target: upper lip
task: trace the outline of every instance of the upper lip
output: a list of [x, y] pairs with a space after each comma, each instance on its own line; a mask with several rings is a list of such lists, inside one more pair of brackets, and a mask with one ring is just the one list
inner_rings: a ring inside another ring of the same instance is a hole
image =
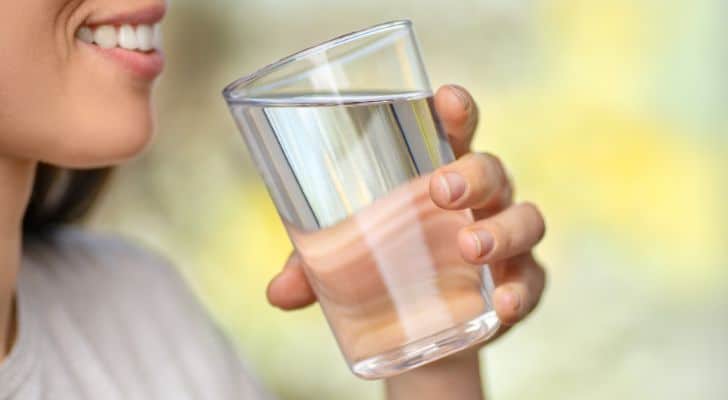
[[140, 25], [145, 24], [151, 25], [160, 22], [164, 16], [167, 8], [165, 3], [156, 4], [140, 9], [132, 11], [110, 12], [99, 13], [97, 16], [92, 16], [86, 21], [85, 25], [91, 26], [110, 25], [120, 25], [124, 24], [135, 25]]

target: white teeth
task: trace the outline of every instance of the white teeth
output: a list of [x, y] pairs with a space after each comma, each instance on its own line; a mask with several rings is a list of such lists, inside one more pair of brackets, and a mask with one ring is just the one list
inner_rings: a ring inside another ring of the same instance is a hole
[[145, 52], [154, 49], [161, 49], [162, 41], [161, 24], [147, 25], [139, 25], [135, 27], [129, 24], [125, 24], [117, 28], [111, 25], [105, 25], [92, 29], [86, 25], [82, 27], [76, 32], [76, 36], [80, 41], [91, 44], [95, 44], [106, 49], [118, 47], [128, 50], [137, 50]]
[[161, 24], [155, 24], [153, 30], [153, 45], [155, 49], [161, 49], [162, 47], [163, 38], [162, 37]]
[[119, 28], [118, 41], [119, 47], [129, 50], [135, 50], [138, 48], [138, 44], [137, 35], [134, 28], [130, 25], [123, 25]]
[[93, 32], [89, 27], [83, 26], [77, 32], [76, 37], [80, 40], [84, 42], [89, 44], [93, 43], [94, 38], [94, 34]]
[[109, 25], [105, 25], [97, 28], [94, 33], [94, 42], [99, 46], [106, 49], [116, 47], [118, 43], [117, 36], [117, 32], [114, 27]]
[[153, 49], [153, 30], [152, 26], [148, 25], [138, 25], [136, 31], [139, 50], [146, 51]]

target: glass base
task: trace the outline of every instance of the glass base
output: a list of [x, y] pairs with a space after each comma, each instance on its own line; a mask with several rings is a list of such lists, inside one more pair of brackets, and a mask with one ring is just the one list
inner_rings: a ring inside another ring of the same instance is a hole
[[475, 344], [486, 340], [495, 333], [500, 324], [494, 310], [475, 319], [408, 344], [398, 349], [357, 362], [351, 366], [352, 372], [359, 377], [366, 379], [379, 379], [393, 376], [434, 361], [467, 348]]

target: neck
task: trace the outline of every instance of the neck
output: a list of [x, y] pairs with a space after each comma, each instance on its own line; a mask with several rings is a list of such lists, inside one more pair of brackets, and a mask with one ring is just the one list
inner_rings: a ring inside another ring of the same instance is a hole
[[35, 167], [35, 162], [0, 157], [0, 362], [6, 357], [12, 345], [15, 329], [14, 299], [22, 254], [22, 220], [32, 187]]

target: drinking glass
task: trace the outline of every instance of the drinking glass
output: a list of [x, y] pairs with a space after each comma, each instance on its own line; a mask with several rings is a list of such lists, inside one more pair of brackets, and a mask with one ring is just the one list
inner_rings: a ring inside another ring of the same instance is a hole
[[453, 152], [433, 110], [433, 96], [410, 21], [394, 21], [344, 35], [288, 56], [230, 84], [222, 92], [291, 239], [304, 264], [305, 273], [352, 372], [368, 380], [392, 376], [466, 348], [486, 339], [500, 326], [491, 301], [493, 285], [488, 266], [469, 265], [459, 253], [456, 232], [474, 221], [471, 211], [449, 211], [438, 208], [429, 197], [429, 174], [438, 167], [454, 160]]

